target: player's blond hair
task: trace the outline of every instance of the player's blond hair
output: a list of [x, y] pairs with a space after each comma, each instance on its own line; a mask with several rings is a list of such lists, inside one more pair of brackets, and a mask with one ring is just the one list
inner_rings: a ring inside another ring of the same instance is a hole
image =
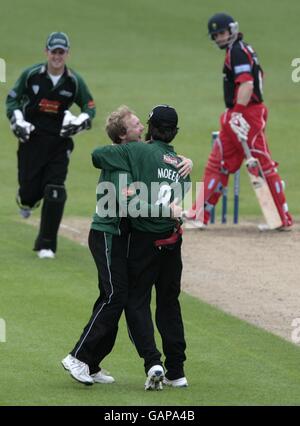
[[135, 113], [129, 109], [126, 105], [121, 105], [117, 110], [112, 112], [107, 118], [105, 128], [106, 132], [109, 137], [114, 143], [119, 144], [122, 142], [121, 136], [125, 135], [127, 130], [126, 121], [127, 117], [128, 118]]

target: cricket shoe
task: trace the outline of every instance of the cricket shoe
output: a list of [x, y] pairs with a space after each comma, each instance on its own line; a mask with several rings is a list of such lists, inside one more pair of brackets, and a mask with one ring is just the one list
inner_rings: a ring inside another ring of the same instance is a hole
[[[109, 373], [102, 369], [102, 370], [96, 373], [90, 375], [90, 376], [93, 380], [94, 383], [99, 383], [103, 384], [114, 383], [115, 379], [111, 376], [110, 377]], [[80, 360], [78, 360], [70, 354], [63, 359], [61, 363], [65, 370], [70, 371], [73, 365], [77, 363]]]
[[92, 380], [93, 378], [94, 383], [109, 384], [114, 383], [115, 381], [115, 379], [111, 376], [102, 370], [99, 371], [99, 372], [92, 374], [91, 373]]
[[163, 382], [163, 384], [168, 386], [180, 388], [181, 387], [188, 387], [188, 383], [186, 377], [182, 377], [177, 379], [171, 380], [166, 377], [164, 377]]
[[201, 221], [196, 219], [184, 219], [184, 225], [183, 225], [185, 229], [196, 229], [194, 228], [201, 230], [205, 230], [207, 227], [208, 226]]
[[45, 258], [51, 259], [55, 258], [55, 253], [50, 249], [42, 249], [38, 251], [38, 257], [41, 259], [47, 259]]
[[259, 224], [258, 227], [259, 231], [264, 232], [272, 231], [273, 232], [288, 232], [292, 230], [292, 226], [281, 226], [277, 228], [270, 228], [268, 224]]
[[163, 389], [162, 384], [164, 377], [164, 371], [162, 366], [160, 365], [156, 365], [152, 367], [151, 367], [148, 372], [147, 377], [145, 384], [145, 390], [161, 390]]
[[64, 367], [65, 370], [69, 371], [71, 367], [71, 365], [75, 360], [76, 362], [76, 358], [75, 358], [70, 354], [68, 354], [61, 362], [63, 367]]
[[89, 369], [88, 365], [78, 360], [76, 364], [75, 362], [71, 367], [69, 371], [71, 376], [77, 381], [86, 385], [92, 385], [94, 384], [94, 380], [90, 375]]
[[191, 209], [189, 210], [185, 210], [182, 212], [182, 216], [183, 218], [188, 220], [192, 220], [196, 219], [196, 211]]
[[94, 384], [94, 380], [91, 376], [89, 370], [89, 366], [85, 363], [73, 357], [66, 360], [67, 356], [62, 362], [63, 367], [68, 370], [72, 377], [79, 382], [84, 384], [87, 385], [92, 385]]
[[184, 222], [184, 226], [186, 229], [195, 228], [202, 230], [206, 229], [208, 227], [207, 226], [203, 221], [196, 217], [196, 212], [193, 210], [185, 210], [187, 211], [183, 211], [182, 217]]
[[292, 226], [283, 226], [278, 228], [277, 227], [276, 231], [283, 232], [287, 232], [292, 231]]

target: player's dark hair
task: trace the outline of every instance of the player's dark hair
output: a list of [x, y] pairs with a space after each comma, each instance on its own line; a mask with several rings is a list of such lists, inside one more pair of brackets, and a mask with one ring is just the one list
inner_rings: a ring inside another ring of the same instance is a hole
[[146, 136], [145, 135], [145, 140], [159, 140], [166, 143], [170, 143], [175, 137], [178, 132], [179, 128], [177, 127], [171, 128], [159, 127], [161, 128], [154, 127], [149, 121], [148, 124], [148, 128]]

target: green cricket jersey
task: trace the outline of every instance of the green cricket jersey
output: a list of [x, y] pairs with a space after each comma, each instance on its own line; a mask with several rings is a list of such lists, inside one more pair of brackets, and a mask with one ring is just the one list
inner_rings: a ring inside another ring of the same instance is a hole
[[[133, 195], [132, 185], [129, 185], [129, 193], [127, 199], [128, 213], [131, 218], [132, 227], [144, 232], [163, 233], [173, 230], [176, 222], [176, 220], [170, 217], [170, 210], [167, 205], [176, 197], [181, 200], [190, 186], [190, 177], [184, 179], [179, 175], [176, 165], [182, 161], [177, 155], [172, 145], [159, 141], [153, 141], [149, 143], [133, 142], [122, 145], [113, 145], [97, 148], [92, 154], [93, 163], [95, 167], [110, 171], [115, 170], [120, 170], [130, 173], [135, 186], [133, 187], [138, 188]], [[130, 208], [133, 204], [134, 209], [132, 215]], [[140, 208], [142, 214], [136, 215]], [[149, 212], [154, 213], [154, 215], [150, 215]], [[144, 188], [140, 186], [144, 184]], [[144, 190], [146, 186], [147, 191]]]
[[64, 115], [64, 111], [69, 109], [74, 102], [80, 107], [81, 111], [87, 113], [92, 120], [95, 115], [95, 105], [92, 97], [82, 77], [66, 66], [63, 74], [55, 86], [48, 74], [46, 64], [38, 64], [24, 70], [7, 97], [6, 103], [7, 115], [10, 120], [14, 110], [19, 109], [23, 112], [24, 119], [35, 125], [35, 134], [49, 134], [58, 136], [60, 132]]
[[130, 183], [131, 181], [130, 175], [124, 172], [116, 171], [102, 170], [97, 187], [96, 194], [97, 201], [96, 208], [92, 221], [91, 228], [100, 231], [109, 233], [115, 235], [121, 235], [120, 227], [121, 219], [119, 198], [120, 184], [120, 179], [121, 175], [125, 175]]
[[[128, 217], [128, 206], [135, 196], [135, 191], [130, 190], [130, 187], [133, 183], [132, 175], [128, 172], [117, 170], [119, 171], [102, 170], [100, 176], [96, 191], [97, 200], [95, 213], [92, 221], [91, 228], [100, 231], [109, 233], [115, 235], [121, 235], [120, 223], [123, 217]], [[148, 216], [150, 216], [153, 206], [146, 201], [138, 199], [134, 206], [139, 210], [146, 211]], [[161, 215], [170, 216], [170, 207], [160, 206], [159, 213]]]

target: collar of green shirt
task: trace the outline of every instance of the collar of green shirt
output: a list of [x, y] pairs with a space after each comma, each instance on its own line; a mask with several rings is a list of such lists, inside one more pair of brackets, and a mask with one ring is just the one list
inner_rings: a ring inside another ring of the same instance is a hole
[[154, 140], [150, 142], [149, 143], [158, 145], [166, 149], [166, 151], [170, 151], [174, 152], [174, 147], [170, 144], [162, 141], [156, 140]]

